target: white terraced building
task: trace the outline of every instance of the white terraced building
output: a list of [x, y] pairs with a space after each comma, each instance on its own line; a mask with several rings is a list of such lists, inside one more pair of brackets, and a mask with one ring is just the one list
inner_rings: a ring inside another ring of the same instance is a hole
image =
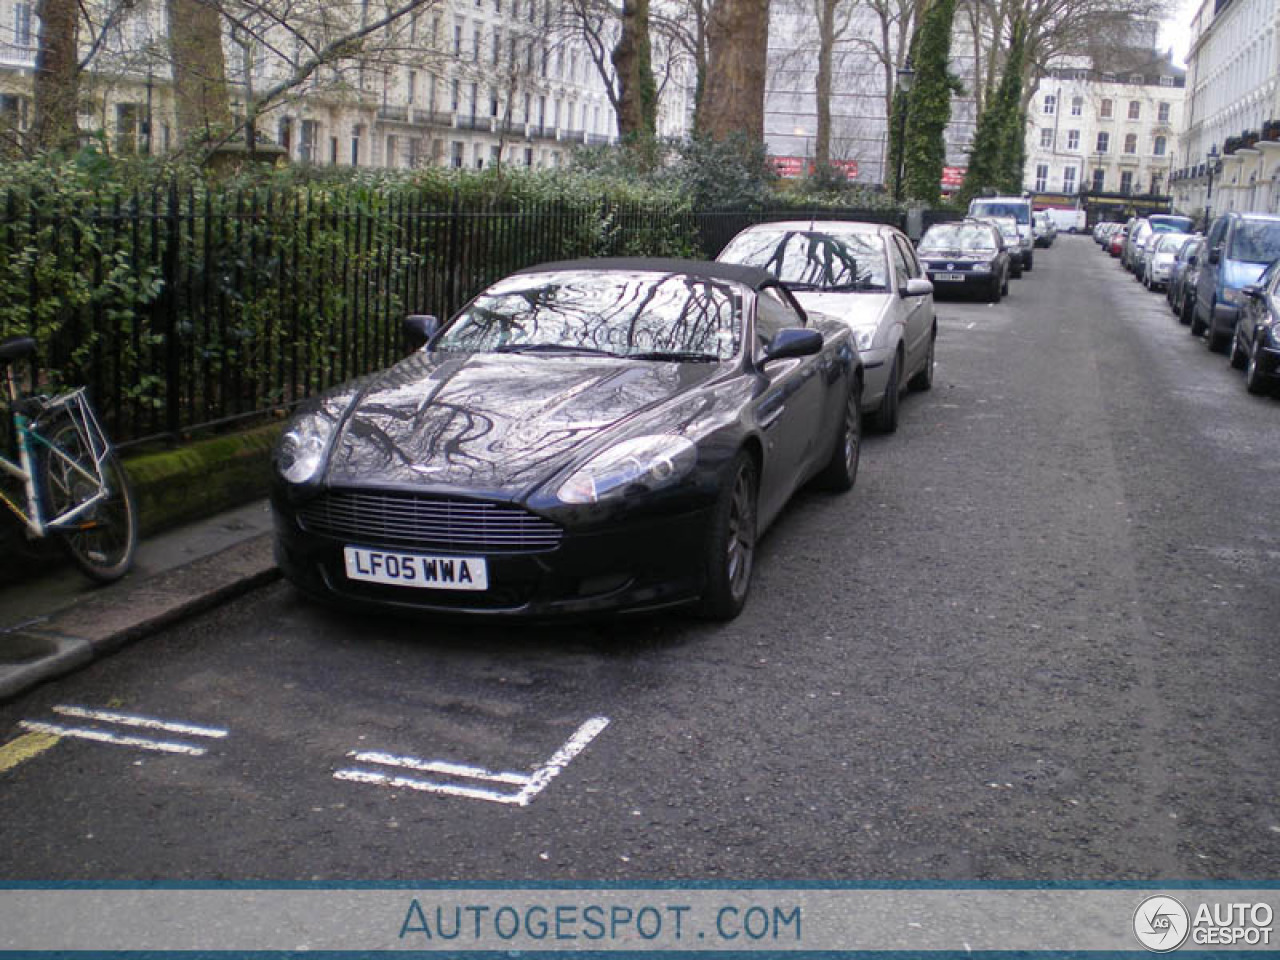
[[1174, 185], [1175, 205], [1180, 211], [1199, 216], [1209, 211], [1215, 214], [1231, 210], [1280, 213], [1280, 49], [1277, 45], [1277, 29], [1280, 24], [1280, 0], [1205, 0], [1192, 21], [1192, 42], [1188, 57], [1189, 104]]
[[[550, 26], [559, 15], [551, 0], [451, 0], [425, 8], [399, 31], [397, 63], [351, 64], [340, 71], [326, 67], [256, 119], [258, 135], [283, 147], [295, 163], [405, 169], [425, 165], [482, 168], [496, 163], [549, 168], [566, 163], [573, 147], [617, 142], [616, 120], [602, 79], [582, 43], [559, 35]], [[177, 147], [165, 47], [165, 5], [157, 0], [137, 0], [82, 77], [80, 129], [85, 133], [100, 132], [113, 151], [161, 153]], [[34, 0], [0, 0], [0, 134], [29, 129], [38, 28]], [[291, 66], [268, 45], [243, 43], [229, 32], [223, 37], [234, 113], [242, 115], [248, 92], [268, 89]], [[688, 133], [693, 83], [692, 73], [678, 62], [666, 77], [659, 104], [659, 135], [680, 138]], [[350, 4], [348, 20], [367, 14], [368, 2]], [[327, 3], [325, 14], [342, 16], [342, 4]], [[290, 36], [277, 50], [298, 42]]]

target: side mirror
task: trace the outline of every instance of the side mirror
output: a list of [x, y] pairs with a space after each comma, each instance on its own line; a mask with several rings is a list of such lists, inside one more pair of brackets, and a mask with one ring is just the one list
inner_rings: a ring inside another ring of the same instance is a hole
[[1241, 291], [1242, 295], [1251, 299], [1259, 299], [1263, 294], [1263, 288], [1255, 284], [1251, 284], [1243, 287]]
[[819, 331], [807, 328], [786, 328], [779, 331], [764, 349], [766, 362], [777, 360], [814, 355], [822, 350], [824, 339]]
[[1192, 254], [1187, 258], [1187, 262], [1188, 266], [1195, 266], [1198, 262], [1198, 255]]
[[1215, 247], [1209, 250], [1208, 261], [1211, 264], [1218, 264], [1221, 259], [1221, 247]]
[[410, 350], [416, 350], [425, 344], [439, 331], [441, 324], [438, 318], [433, 315], [414, 314], [406, 316], [404, 325]]
[[910, 278], [905, 286], [900, 289], [900, 296], [904, 298], [917, 297], [933, 294], [933, 284], [928, 280], [921, 278]]

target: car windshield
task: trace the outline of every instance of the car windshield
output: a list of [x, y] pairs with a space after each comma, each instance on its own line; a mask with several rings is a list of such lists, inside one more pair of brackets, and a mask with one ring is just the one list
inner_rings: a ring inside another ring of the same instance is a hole
[[1242, 221], [1234, 232], [1228, 255], [1230, 259], [1256, 263], [1268, 263], [1280, 257], [1280, 221]]
[[1017, 226], [1016, 222], [1008, 218], [993, 219], [990, 222], [995, 225], [1005, 239], [1010, 239], [1017, 240]]
[[1150, 218], [1151, 222], [1156, 229], [1161, 231], [1170, 230], [1184, 233], [1190, 230], [1193, 224], [1192, 218], [1183, 216], [1167, 215], [1155, 215]]
[[930, 227], [920, 242], [919, 249], [922, 253], [933, 250], [962, 250], [995, 251], [996, 242], [990, 227], [976, 224], [940, 224]]
[[988, 201], [974, 201], [971, 206], [970, 212], [972, 216], [993, 217], [1012, 217], [1016, 222], [1025, 224], [1030, 222], [1030, 211], [1028, 203]]
[[599, 270], [520, 274], [501, 281], [479, 295], [431, 345], [434, 350], [475, 352], [513, 352], [550, 355], [595, 354], [659, 360], [726, 360], [737, 354], [741, 340], [743, 288], [725, 281], [679, 273]]
[[719, 256], [719, 261], [756, 266], [771, 271], [783, 282], [794, 289], [858, 291], [884, 291], [888, 289], [888, 270], [882, 241], [877, 234], [834, 231], [813, 231], [777, 228], [753, 230], [737, 236]]

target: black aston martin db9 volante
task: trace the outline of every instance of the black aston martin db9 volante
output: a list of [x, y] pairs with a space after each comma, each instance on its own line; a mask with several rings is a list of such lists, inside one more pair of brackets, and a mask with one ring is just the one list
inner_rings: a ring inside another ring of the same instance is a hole
[[861, 436], [858, 408], [862, 369], [847, 326], [804, 311], [771, 274], [756, 268], [693, 261], [617, 259], [548, 264], [521, 271], [487, 288], [443, 327], [430, 317], [411, 318], [427, 345], [390, 369], [331, 391], [297, 412], [275, 453], [273, 494], [277, 560], [288, 579], [309, 594], [346, 603], [449, 613], [532, 617], [648, 610], [695, 602], [705, 617], [735, 617], [747, 598], [757, 539], [797, 488], [814, 477], [829, 489], [848, 490], [857, 476]]

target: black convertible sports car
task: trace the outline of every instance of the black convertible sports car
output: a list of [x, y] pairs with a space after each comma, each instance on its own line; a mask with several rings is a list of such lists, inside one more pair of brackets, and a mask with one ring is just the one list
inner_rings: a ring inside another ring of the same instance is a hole
[[409, 318], [427, 345], [392, 368], [331, 391], [298, 412], [274, 454], [273, 502], [278, 562], [288, 579], [310, 594], [347, 603], [450, 613], [532, 617], [648, 610], [694, 602], [707, 617], [731, 619], [746, 602], [757, 538], [800, 485], [815, 477], [832, 489], [848, 490], [856, 479], [861, 437], [858, 409], [862, 368], [847, 325], [805, 312], [771, 274], [756, 268], [690, 261], [630, 259], [556, 263], [525, 269], [489, 287], [443, 326], [430, 317]]

